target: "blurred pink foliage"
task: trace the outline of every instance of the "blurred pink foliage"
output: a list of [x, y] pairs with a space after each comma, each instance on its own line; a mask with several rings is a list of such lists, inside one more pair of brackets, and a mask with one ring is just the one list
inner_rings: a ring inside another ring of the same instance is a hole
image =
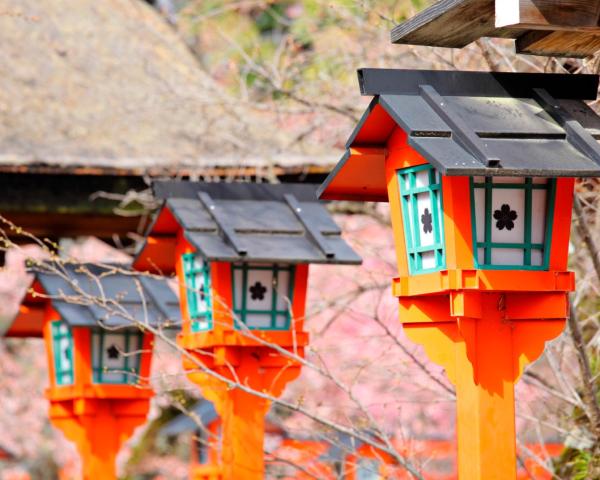
[[[311, 332], [311, 343], [307, 359], [332, 377], [305, 366], [299, 380], [290, 385], [285, 393], [285, 399], [325, 418], [359, 429], [372, 427], [369, 417], [387, 433], [407, 441], [411, 438], [452, 438], [454, 430], [454, 403], [450, 394], [433, 381], [432, 376], [445, 385], [449, 384], [440, 368], [428, 362], [421, 349], [405, 338], [398, 320], [396, 301], [391, 294], [391, 279], [396, 275], [395, 252], [391, 230], [386, 224], [366, 215], [341, 215], [337, 220], [345, 233], [345, 237], [364, 258], [362, 266], [311, 266], [306, 328]], [[78, 459], [73, 447], [55, 430], [51, 428], [46, 416], [47, 406], [43, 394], [47, 374], [44, 348], [40, 340], [2, 340], [0, 344], [0, 378], [2, 382], [0, 393], [0, 444], [14, 451], [27, 464], [45, 451], [60, 465], [76, 470]], [[175, 388], [185, 388], [196, 396], [200, 393], [181, 375], [180, 358], [164, 341], [156, 341], [152, 383], [157, 393], [149, 418], [154, 418], [170, 401], [167, 393]], [[8, 252], [6, 268], [0, 273], [0, 307], [4, 316], [14, 313], [29, 283], [24, 267], [25, 256], [41, 256], [39, 248], [28, 246]], [[67, 254], [79, 260], [96, 262], [127, 261], [128, 257], [96, 239], [69, 244]], [[522, 384], [518, 389], [519, 402], [526, 406], [543, 401], [540, 391]], [[300, 432], [312, 431], [316, 426], [299, 413], [288, 420], [289, 427]], [[121, 465], [129, 456], [131, 448], [126, 446], [119, 457]], [[165, 458], [155, 461], [158, 470], [167, 472]], [[421, 361], [427, 372], [415, 365], [409, 354]], [[173, 472], [182, 470], [182, 464], [173, 460]], [[143, 431], [143, 426], [129, 443], [134, 445]], [[335, 381], [350, 388], [348, 393], [337, 386]], [[152, 465], [144, 463], [144, 470], [153, 471]], [[518, 424], [525, 430], [527, 424], [521, 419]], [[380, 206], [380, 213], [385, 218], [386, 208]], [[169, 478], [179, 478], [174, 472]]]

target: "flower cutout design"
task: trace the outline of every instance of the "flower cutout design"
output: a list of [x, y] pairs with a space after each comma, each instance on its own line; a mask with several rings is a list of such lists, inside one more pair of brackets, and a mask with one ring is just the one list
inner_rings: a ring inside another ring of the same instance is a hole
[[261, 282], [257, 281], [256, 283], [249, 288], [251, 295], [252, 300], [264, 300], [265, 294], [267, 290], [267, 289]]
[[119, 351], [115, 345], [111, 345], [106, 351], [109, 359], [118, 359], [120, 354]]
[[425, 208], [424, 212], [421, 216], [421, 222], [423, 226], [423, 231], [425, 234], [430, 233], [433, 231], [432, 220], [432, 215], [428, 208]]
[[198, 292], [201, 302], [205, 302], [206, 300], [206, 296], [205, 291], [204, 284], [201, 284]]
[[514, 228], [514, 222], [518, 217], [517, 212], [511, 209], [511, 207], [507, 204], [503, 204], [500, 209], [494, 212], [494, 219], [497, 219], [496, 225], [496, 229], [502, 230], [505, 228], [510, 231]]
[[64, 357], [67, 362], [70, 362], [71, 360], [71, 352], [69, 348], [66, 348], [63, 352]]

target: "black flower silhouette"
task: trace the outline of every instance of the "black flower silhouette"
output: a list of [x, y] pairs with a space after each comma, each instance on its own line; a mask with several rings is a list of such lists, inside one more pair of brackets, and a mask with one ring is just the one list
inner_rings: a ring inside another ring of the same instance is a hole
[[201, 302], [205, 302], [206, 298], [204, 287], [204, 286], [202, 283], [199, 288], [199, 297], [201, 301]]
[[68, 347], [67, 349], [65, 349], [63, 353], [64, 355], [65, 360], [69, 362], [71, 361], [71, 351]]
[[497, 221], [496, 226], [499, 230], [503, 230], [505, 228], [508, 230], [512, 230], [514, 227], [514, 222], [518, 217], [517, 212], [511, 209], [511, 207], [507, 204], [503, 204], [500, 209], [494, 212], [494, 217]]
[[421, 216], [421, 221], [423, 225], [423, 232], [427, 234], [427, 233], [431, 233], [433, 229], [432, 224], [432, 216], [428, 208], [425, 208], [424, 212]]
[[249, 288], [251, 295], [252, 300], [263, 300], [267, 289], [265, 286], [263, 286], [261, 282], [257, 281], [254, 285]]
[[109, 359], [118, 359], [119, 357], [119, 351], [115, 345], [111, 345], [106, 351]]

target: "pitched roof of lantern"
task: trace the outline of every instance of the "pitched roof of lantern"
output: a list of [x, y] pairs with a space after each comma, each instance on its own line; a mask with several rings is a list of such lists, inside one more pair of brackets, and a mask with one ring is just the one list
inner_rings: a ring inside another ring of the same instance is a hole
[[153, 327], [171, 328], [181, 324], [178, 298], [167, 283], [167, 279], [154, 276], [140, 275], [128, 271], [121, 265], [106, 265], [66, 263], [62, 264], [48, 262], [38, 264], [29, 270], [34, 274], [32, 284], [36, 294], [26, 295], [21, 309], [6, 332], [5, 336], [42, 336], [43, 305], [50, 300], [53, 308], [67, 324], [73, 327], [118, 328], [135, 328], [146, 325]]
[[461, 48], [483, 37], [494, 37], [515, 39], [517, 53], [552, 56], [586, 57], [595, 54], [600, 48], [600, 30], [598, 26], [600, 11], [600, 0], [564, 0], [560, 2], [554, 2], [494, 0], [439, 0], [413, 17], [395, 27], [391, 32], [392, 43]]
[[359, 81], [362, 94], [375, 96], [346, 144], [347, 152], [319, 189], [320, 198], [329, 199], [387, 201], [384, 165], [386, 142], [397, 126], [406, 133], [408, 145], [445, 175], [523, 176], [566, 177], [600, 176], [600, 146], [595, 139], [600, 138], [600, 118], [583, 100], [596, 100], [598, 85], [598, 75], [570, 75], [365, 69], [359, 71]]
[[146, 240], [141, 246], [134, 263], [152, 264], [152, 253], [148, 246], [148, 236], [174, 237], [181, 228], [186, 239], [208, 261], [238, 262], [359, 264], [361, 259], [342, 238], [341, 231], [323, 205], [316, 197], [316, 185], [302, 184], [286, 184], [212, 183], [167, 181], [153, 183], [156, 198], [164, 199], [163, 207], [156, 215], [153, 223], [148, 230]]
[[0, 153], [0, 171], [70, 172], [84, 174], [151, 175], [228, 175], [245, 169], [245, 175], [262, 168], [321, 172], [336, 161], [315, 145], [283, 149], [292, 142], [283, 129], [273, 128], [274, 119], [251, 109], [233, 98], [204, 72], [178, 33], [147, 2], [123, 0], [72, 0], [66, 5], [52, 0], [23, 0], [6, 6], [0, 14]]

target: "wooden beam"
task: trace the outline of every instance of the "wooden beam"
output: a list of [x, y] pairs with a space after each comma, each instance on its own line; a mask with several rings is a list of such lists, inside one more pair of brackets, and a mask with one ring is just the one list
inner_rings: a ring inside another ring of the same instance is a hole
[[511, 36], [507, 33], [496, 31], [494, 22], [495, 8], [493, 0], [441, 0], [393, 29], [391, 35], [392, 43], [401, 44], [407, 44], [461, 48], [481, 37], [490, 36]]
[[557, 31], [548, 32], [535, 30], [531, 30], [517, 39], [516, 44], [516, 53], [533, 55], [550, 56], [584, 58], [593, 55], [600, 50], [600, 33]]
[[587, 31], [595, 31], [600, 32], [599, 24], [600, 12], [600, 0], [495, 0], [495, 28], [502, 28], [508, 27], [526, 30], [539, 30], [552, 31], [556, 30]]

